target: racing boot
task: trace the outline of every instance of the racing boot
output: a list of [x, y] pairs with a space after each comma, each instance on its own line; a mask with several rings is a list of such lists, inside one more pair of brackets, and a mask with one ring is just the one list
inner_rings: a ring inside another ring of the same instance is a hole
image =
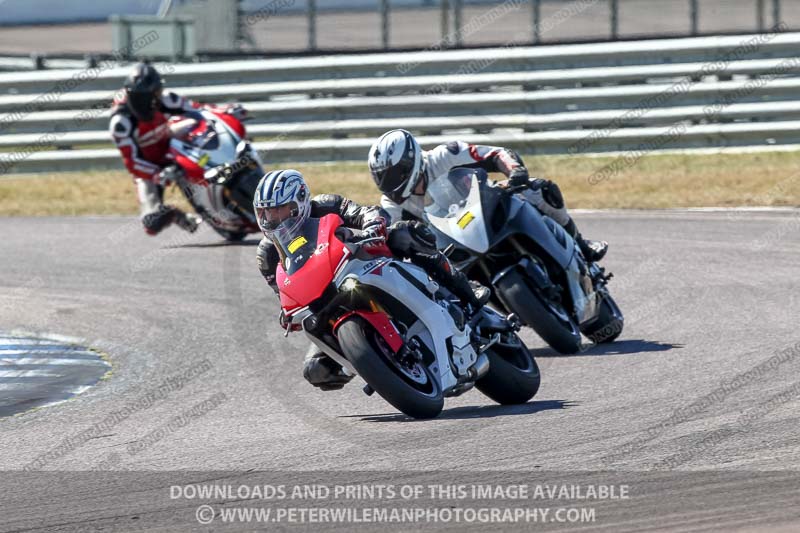
[[316, 346], [311, 345], [304, 361], [303, 376], [309, 383], [323, 391], [341, 390], [345, 384], [352, 380], [354, 376], [346, 374], [342, 366], [331, 358], [322, 352], [317, 350]]
[[576, 240], [581, 251], [585, 258], [590, 262], [598, 262], [604, 257], [608, 249], [608, 244], [606, 241], [584, 240], [579, 233]]
[[608, 249], [608, 243], [605, 241], [597, 241], [584, 239], [578, 230], [572, 218], [570, 218], [565, 228], [570, 235], [574, 238], [584, 257], [587, 261], [591, 263], [600, 261], [606, 254]]
[[460, 271], [452, 269], [449, 274], [449, 279], [446, 287], [456, 296], [461, 300], [462, 304], [470, 306], [472, 311], [471, 315], [473, 315], [485, 305], [489, 300], [491, 296], [491, 291], [486, 287], [475, 281], [471, 281]]
[[473, 313], [478, 311], [489, 299], [491, 295], [490, 290], [478, 284], [472, 286], [465, 275], [454, 268], [448, 258], [436, 248], [436, 237], [427, 225], [416, 222], [398, 222], [391, 227], [387, 242], [390, 248], [397, 256], [411, 259], [412, 263], [424, 268], [435, 281], [446, 288], [462, 301], [465, 307], [471, 307]]
[[191, 213], [186, 213], [177, 209], [176, 210], [174, 222], [182, 229], [190, 233], [194, 233], [202, 221], [202, 218], [195, 214]]

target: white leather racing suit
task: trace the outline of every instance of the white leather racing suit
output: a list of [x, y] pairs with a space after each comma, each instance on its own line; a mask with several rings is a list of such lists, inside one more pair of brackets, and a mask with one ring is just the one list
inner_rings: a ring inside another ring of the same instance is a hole
[[[445, 178], [452, 169], [458, 167], [478, 167], [490, 172], [500, 172], [508, 177], [515, 168], [524, 166], [520, 156], [515, 152], [506, 148], [481, 145], [474, 145], [461, 141], [452, 141], [438, 146], [431, 150], [422, 152], [423, 163], [422, 167], [423, 179], [427, 180], [428, 186], [436, 180]], [[570, 220], [559, 190], [552, 182], [541, 180], [543, 186], [527, 190], [522, 193], [527, 200], [545, 214], [563, 226], [567, 226]], [[381, 205], [391, 218], [391, 222], [412, 219], [423, 219], [425, 195], [413, 193], [403, 204], [397, 204], [384, 195], [381, 199]]]

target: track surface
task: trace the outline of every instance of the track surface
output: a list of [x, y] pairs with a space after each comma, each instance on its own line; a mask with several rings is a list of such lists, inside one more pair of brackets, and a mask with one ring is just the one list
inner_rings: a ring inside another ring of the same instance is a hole
[[[665, 489], [656, 504], [637, 520], [621, 511], [598, 525], [614, 530], [675, 526], [680, 529], [785, 528], [800, 515], [797, 476], [788, 485], [741, 472], [800, 469], [800, 386], [800, 335], [797, 330], [800, 313], [800, 212], [674, 212], [585, 212], [576, 217], [584, 234], [612, 242], [606, 265], [615, 275], [610, 288], [627, 316], [621, 341], [571, 357], [554, 356], [531, 332], [523, 336], [540, 358], [542, 389], [531, 404], [510, 408], [496, 407], [476, 391], [448, 401], [443, 416], [433, 421], [409, 422], [378, 397], [366, 398], [356, 381], [340, 392], [322, 393], [305, 384], [300, 363], [307, 346], [300, 334], [284, 339], [276, 323], [277, 301], [258, 275], [254, 259], [256, 238], [242, 245], [223, 246], [208, 230], [190, 237], [173, 228], [157, 238], [146, 237], [134, 218], [0, 219], [0, 331], [49, 332], [76, 337], [109, 354], [115, 370], [111, 379], [68, 402], [0, 420], [0, 469], [89, 470], [94, 468], [163, 471], [179, 470], [382, 471], [395, 475], [415, 469], [428, 483], [449, 481], [433, 471], [591, 471], [718, 470], [734, 472], [734, 480], [718, 485], [686, 474], [648, 485]], [[68, 530], [83, 519], [104, 517], [106, 527], [133, 528], [129, 512], [147, 516], [152, 504], [136, 506], [142, 494], [133, 483], [113, 486], [98, 476], [85, 477], [72, 510], [75, 522], [41, 519], [38, 506], [0, 504], [5, 515], [0, 529], [55, 525]], [[708, 502], [699, 521], [685, 522], [678, 506], [689, 485], [698, 490], [694, 502]], [[89, 496], [108, 489], [128, 504], [117, 514], [92, 510]], [[193, 527], [186, 510], [165, 511], [167, 499], [158, 515], [174, 527]], [[43, 484], [25, 476], [14, 481], [14, 498], [25, 498]], [[744, 497], [735, 517], [730, 503]], [[0, 480], [4, 492], [11, 481], [7, 473]]]

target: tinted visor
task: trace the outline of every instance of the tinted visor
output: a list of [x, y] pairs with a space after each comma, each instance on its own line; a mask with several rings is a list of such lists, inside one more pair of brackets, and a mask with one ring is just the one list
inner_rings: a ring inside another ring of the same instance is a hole
[[[380, 191], [396, 203], [402, 203], [411, 193], [416, 185], [416, 181], [409, 186], [409, 181], [414, 169], [414, 160], [403, 158], [397, 164], [385, 169], [372, 171], [372, 176]], [[409, 194], [404, 196], [404, 192], [408, 186]]]
[[146, 121], [152, 119], [155, 113], [157, 97], [157, 93], [153, 92], [129, 92], [127, 95], [127, 100], [128, 106], [132, 113], [138, 118]]

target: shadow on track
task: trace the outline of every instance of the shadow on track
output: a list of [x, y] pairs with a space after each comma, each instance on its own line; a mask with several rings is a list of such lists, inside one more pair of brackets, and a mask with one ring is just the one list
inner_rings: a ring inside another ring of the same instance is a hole
[[[559, 400], [546, 400], [544, 401], [533, 401], [525, 404], [504, 406], [500, 405], [474, 406], [465, 406], [444, 410], [438, 417], [431, 420], [453, 420], [491, 418], [503, 416], [530, 415], [541, 411], [565, 409], [579, 405], [575, 402]], [[417, 420], [400, 413], [385, 413], [383, 414], [361, 415], [343, 415], [338, 418], [358, 418], [362, 421], [371, 422], [425, 422], [425, 420]]]
[[165, 246], [162, 249], [179, 249], [202, 248], [228, 247], [249, 246], [257, 246], [261, 240], [250, 239], [236, 242], [224, 241], [204, 243], [193, 243], [177, 245]]
[[683, 348], [683, 344], [664, 343], [639, 339], [626, 339], [606, 344], [600, 344], [594, 345], [576, 354], [561, 354], [549, 347], [532, 349], [531, 350], [535, 357], [575, 357], [592, 356], [615, 355], [628, 355], [652, 352], [661, 352]]

